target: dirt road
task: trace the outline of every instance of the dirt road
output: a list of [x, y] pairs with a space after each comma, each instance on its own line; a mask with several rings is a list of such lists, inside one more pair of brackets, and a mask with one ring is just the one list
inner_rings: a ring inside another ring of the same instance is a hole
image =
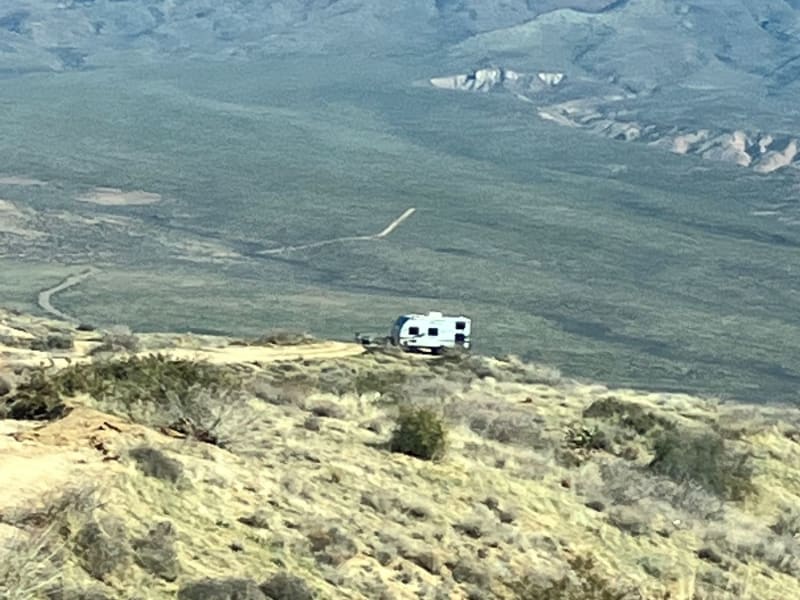
[[52, 301], [53, 296], [65, 290], [77, 285], [98, 271], [95, 267], [91, 267], [79, 273], [71, 275], [67, 277], [55, 286], [39, 292], [37, 301], [40, 308], [50, 314], [60, 319], [72, 322], [77, 322], [77, 319], [61, 311], [53, 306]]

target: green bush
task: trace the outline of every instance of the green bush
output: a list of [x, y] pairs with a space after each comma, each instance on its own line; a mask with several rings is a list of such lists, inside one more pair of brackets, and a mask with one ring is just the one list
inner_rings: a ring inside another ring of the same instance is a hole
[[724, 440], [713, 432], [696, 433], [683, 430], [671, 430], [663, 433], [654, 443], [654, 457], [648, 466], [652, 471], [666, 476], [679, 483], [690, 481], [723, 498], [736, 501], [741, 500], [755, 491], [752, 481], [752, 469], [748, 456], [734, 453], [727, 449]]
[[437, 413], [430, 409], [424, 408], [405, 408], [400, 411], [390, 442], [390, 450], [425, 460], [436, 460], [443, 457], [446, 449], [446, 429], [442, 420]]

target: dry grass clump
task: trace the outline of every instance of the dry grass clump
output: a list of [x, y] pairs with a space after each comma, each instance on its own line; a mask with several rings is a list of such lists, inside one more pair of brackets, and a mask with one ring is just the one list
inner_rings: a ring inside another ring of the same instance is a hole
[[667, 430], [654, 443], [654, 457], [649, 465], [649, 469], [656, 473], [664, 475], [680, 483], [691, 481], [724, 498], [735, 501], [742, 500], [756, 491], [752, 481], [753, 470], [748, 455], [738, 454], [728, 449], [724, 440], [712, 431], [698, 432], [683, 430]]
[[255, 339], [237, 342], [242, 345], [257, 346], [293, 346], [313, 343], [316, 339], [307, 332], [301, 332], [279, 329], [267, 332]]
[[124, 352], [133, 353], [138, 352], [140, 345], [139, 339], [129, 328], [120, 326], [103, 333], [102, 341], [99, 345], [92, 348], [89, 354], [94, 356], [106, 353], [117, 353]]
[[253, 579], [239, 578], [205, 579], [184, 584], [179, 590], [177, 596], [178, 600], [313, 600], [316, 596], [311, 588], [300, 578], [281, 572], [258, 584]]
[[513, 444], [532, 449], [545, 449], [552, 443], [544, 437], [544, 423], [542, 417], [528, 410], [500, 401], [474, 401], [467, 399], [448, 404], [445, 409], [449, 418], [465, 420], [469, 429], [487, 439], [506, 444]]
[[744, 564], [749, 564], [754, 561], [760, 561], [775, 570], [795, 578], [800, 577], [800, 540], [790, 535], [775, 533], [758, 520], [744, 514], [734, 514], [728, 519], [709, 528], [704, 533], [704, 541], [708, 548], [719, 551], [720, 562], [727, 562], [724, 557], [730, 557]]
[[376, 393], [381, 396], [397, 393], [407, 380], [407, 374], [399, 370], [381, 369], [372, 369], [358, 372], [353, 380], [353, 387], [356, 394], [360, 396], [369, 393]]
[[[19, 528], [20, 534], [6, 549], [0, 548], [0, 597], [6, 600], [30, 600], [34, 598], [51, 597], [64, 588], [63, 569], [69, 554], [81, 551], [81, 533], [92, 520], [93, 516], [100, 505], [96, 490], [88, 485], [65, 490], [43, 499], [39, 504], [21, 508], [9, 513], [0, 514], [0, 522]], [[88, 567], [87, 573], [104, 569], [100, 555], [97, 562], [83, 562], [82, 566]]]
[[475, 355], [463, 351], [455, 350], [447, 353], [437, 359], [430, 361], [429, 368], [435, 373], [444, 375], [450, 378], [462, 377], [483, 379], [492, 378], [499, 382], [524, 384], [528, 385], [541, 384], [554, 386], [562, 382], [561, 372], [555, 367], [524, 362], [518, 357], [512, 355], [499, 359]]
[[623, 427], [631, 430], [640, 435], [644, 435], [656, 428], [667, 430], [674, 429], [675, 425], [673, 421], [650, 410], [645, 409], [640, 405], [620, 400], [612, 395], [594, 402], [583, 411], [583, 418], [600, 419], [617, 423]]
[[[564, 575], [557, 579], [543, 582], [534, 576], [527, 576], [516, 582], [511, 582], [509, 585], [516, 600], [644, 600], [642, 593], [631, 587], [623, 584], [602, 573], [591, 556], [579, 556], [569, 558], [568, 563], [569, 568]], [[667, 594], [663, 598], [670, 598]]]
[[31, 340], [29, 346], [31, 350], [46, 352], [59, 351], [65, 351], [73, 349], [74, 345], [74, 341], [72, 337], [68, 335], [55, 333], [57, 334], [51, 334]]

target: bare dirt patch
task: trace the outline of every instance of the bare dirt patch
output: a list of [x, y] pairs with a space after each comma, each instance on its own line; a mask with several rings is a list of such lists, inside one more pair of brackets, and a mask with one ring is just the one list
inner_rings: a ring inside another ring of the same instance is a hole
[[78, 197], [78, 201], [91, 203], [106, 206], [147, 205], [156, 203], [161, 201], [161, 195], [156, 193], [147, 192], [139, 190], [125, 191], [117, 188], [107, 187], [97, 187], [90, 192]]
[[48, 184], [43, 181], [31, 178], [12, 176], [0, 176], [0, 185], [27, 186], [43, 186]]

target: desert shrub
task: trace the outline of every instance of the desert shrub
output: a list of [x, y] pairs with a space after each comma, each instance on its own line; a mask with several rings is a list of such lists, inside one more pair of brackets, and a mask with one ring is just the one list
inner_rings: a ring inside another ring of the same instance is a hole
[[293, 379], [291, 380], [283, 380], [276, 382], [269, 382], [263, 379], [257, 379], [248, 386], [249, 391], [257, 398], [272, 405], [283, 406], [295, 406], [302, 407], [306, 399], [313, 391], [311, 385], [303, 381]]
[[334, 402], [328, 401], [318, 401], [309, 407], [309, 409], [313, 416], [325, 418], [342, 419], [346, 418], [347, 414], [347, 411], [345, 407]]
[[154, 525], [145, 536], [134, 540], [132, 544], [136, 564], [149, 573], [166, 581], [175, 581], [179, 574], [180, 568], [177, 553], [175, 548], [176, 532], [172, 524], [168, 521], [162, 521]]
[[305, 332], [299, 332], [287, 330], [282, 330], [278, 329], [266, 333], [256, 339], [245, 342], [248, 345], [264, 346], [269, 345], [286, 346], [290, 346], [313, 343], [314, 337]]
[[643, 599], [642, 594], [634, 589], [623, 587], [600, 572], [591, 556], [577, 556], [569, 559], [569, 570], [561, 577], [555, 580], [543, 582], [532, 576], [526, 577], [519, 581], [510, 583], [510, 587], [514, 598], [518, 600], [626, 600]]
[[178, 461], [165, 455], [162, 451], [153, 447], [143, 445], [130, 449], [129, 454], [135, 461], [137, 466], [145, 475], [173, 483], [176, 483], [181, 477], [183, 473], [183, 465]]
[[[666, 477], [655, 476], [648, 470], [635, 467], [622, 462], [617, 461], [600, 465], [602, 495], [616, 505], [632, 505], [645, 503], [652, 501], [667, 504], [682, 513], [675, 513], [676, 518], [685, 512], [707, 522], [719, 520], [724, 514], [724, 503], [721, 498], [692, 481], [685, 481], [677, 483]], [[666, 508], [662, 506], [657, 510], [663, 514]]]
[[643, 435], [658, 427], [669, 430], [674, 428], [674, 423], [668, 419], [647, 410], [641, 406], [636, 404], [622, 401], [610, 395], [594, 402], [583, 411], [584, 418], [615, 419], [623, 426], [634, 431], [639, 435]]
[[566, 446], [574, 450], [593, 451], [610, 451], [611, 447], [611, 441], [605, 431], [596, 426], [592, 428], [587, 427], [581, 424], [577, 424], [567, 428], [565, 432], [565, 442]]
[[770, 528], [776, 535], [784, 535], [796, 538], [800, 537], [800, 509], [793, 507], [783, 510], [774, 524]]
[[202, 580], [187, 583], [181, 586], [177, 594], [178, 600], [265, 600], [265, 596], [253, 580], [237, 578], [217, 579], [206, 578]]
[[187, 360], [172, 360], [161, 355], [150, 355], [145, 357], [133, 356], [118, 360], [73, 365], [50, 374], [40, 369], [33, 372], [27, 381], [20, 385], [15, 394], [4, 402], [6, 412], [14, 418], [49, 419], [61, 417], [65, 409], [61, 398], [84, 393], [89, 394], [101, 409], [150, 426], [170, 428], [201, 441], [222, 445], [218, 432], [224, 416], [234, 414], [245, 402], [239, 391], [242, 384], [241, 378], [231, 369], [206, 363]]
[[697, 433], [680, 430], [671, 430], [663, 433], [654, 443], [654, 457], [648, 466], [652, 471], [666, 476], [680, 483], [691, 481], [724, 498], [731, 500], [741, 500], [755, 491], [752, 481], [752, 469], [747, 455], [736, 454], [727, 449], [724, 440], [713, 432]]
[[39, 351], [70, 350], [74, 347], [74, 342], [71, 336], [63, 334], [50, 334], [45, 337], [33, 339], [30, 343], [31, 350]]
[[385, 395], [397, 391], [405, 383], [407, 378], [406, 374], [400, 371], [390, 370], [370, 370], [358, 372], [353, 381], [354, 389], [357, 395], [375, 392], [381, 395]]
[[90, 351], [90, 355], [95, 355], [103, 353], [107, 353], [128, 352], [133, 353], [138, 351], [140, 346], [138, 337], [126, 328], [117, 328], [104, 333], [101, 343]]
[[358, 546], [355, 540], [346, 534], [344, 530], [338, 527], [322, 527], [312, 529], [306, 534], [309, 542], [311, 551], [318, 563], [338, 566], [358, 554]]
[[110, 517], [105, 517], [100, 519], [90, 521], [81, 527], [74, 538], [74, 550], [84, 570], [95, 579], [102, 580], [115, 571], [124, 567], [130, 559], [130, 550], [124, 525], [121, 521]]
[[28, 373], [28, 379], [18, 386], [15, 392], [0, 400], [0, 417], [21, 420], [49, 420], [59, 418], [65, 413], [66, 408], [61, 399], [61, 391], [58, 385], [43, 368], [37, 368]]
[[749, 563], [754, 559], [758, 560], [776, 570], [796, 578], [800, 575], [800, 541], [789, 535], [777, 535], [755, 520], [743, 521], [740, 517], [708, 530], [705, 537], [705, 542], [710, 546], [745, 563]]
[[392, 434], [389, 445], [391, 451], [400, 453], [426, 460], [436, 460], [443, 457], [446, 449], [446, 429], [442, 420], [436, 412], [428, 408], [421, 407], [403, 408], [398, 415], [395, 428]]
[[543, 436], [543, 419], [527, 410], [518, 409], [506, 402], [476, 402], [467, 400], [448, 403], [445, 408], [447, 416], [454, 419], [462, 418], [466, 420], [468, 427], [474, 432], [487, 439], [507, 444], [514, 444], [531, 448], [540, 448], [547, 445], [547, 441]]

